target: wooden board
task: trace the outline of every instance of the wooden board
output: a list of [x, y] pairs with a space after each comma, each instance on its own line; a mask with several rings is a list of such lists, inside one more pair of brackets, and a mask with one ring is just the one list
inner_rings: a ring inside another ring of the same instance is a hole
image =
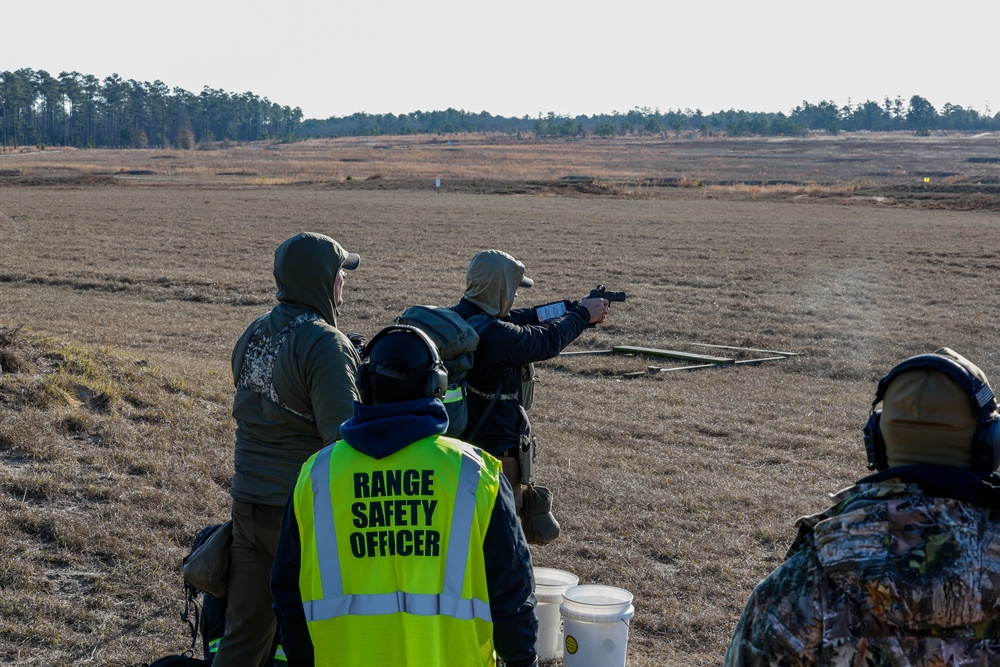
[[728, 367], [729, 366], [755, 364], [769, 361], [784, 360], [788, 358], [784, 356], [741, 360], [728, 364], [702, 364], [690, 366], [673, 367], [667, 368], [647, 367], [647, 373], [667, 372], [685, 370], [692, 370], [717, 367], [722, 366]]
[[802, 353], [796, 352], [790, 352], [774, 350], [754, 348], [732, 346], [701, 343], [688, 343], [691, 345], [714, 348], [721, 349], [741, 350], [745, 351], [758, 352], [781, 355], [784, 356], [798, 356]]
[[617, 353], [664, 357], [711, 364], [726, 364], [735, 363], [733, 358], [715, 357], [686, 352], [652, 348], [629, 346], [614, 346], [613, 351]]

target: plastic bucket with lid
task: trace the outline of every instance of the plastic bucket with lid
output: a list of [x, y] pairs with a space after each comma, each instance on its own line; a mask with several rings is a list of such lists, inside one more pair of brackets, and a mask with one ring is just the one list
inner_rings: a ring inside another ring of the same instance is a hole
[[535, 611], [539, 623], [536, 650], [539, 661], [553, 660], [562, 657], [562, 622], [560, 612], [560, 606], [563, 600], [563, 592], [568, 588], [577, 584], [579, 580], [578, 576], [562, 570], [534, 566], [535, 592], [537, 603]]
[[560, 608], [564, 631], [564, 667], [625, 667], [629, 622], [634, 615], [633, 596], [631, 592], [617, 587], [598, 585], [576, 585], [565, 590]]

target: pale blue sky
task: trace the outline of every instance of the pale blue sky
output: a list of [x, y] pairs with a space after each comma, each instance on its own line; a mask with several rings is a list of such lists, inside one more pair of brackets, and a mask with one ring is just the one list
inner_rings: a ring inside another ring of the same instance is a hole
[[205, 86], [233, 93], [250, 91], [282, 105], [299, 106], [308, 119], [356, 112], [393, 113], [454, 108], [506, 116], [609, 113], [639, 107], [670, 109], [789, 111], [804, 100], [844, 104], [921, 94], [939, 109], [947, 102], [994, 113], [1000, 109], [995, 30], [1000, 9], [990, 3], [958, 1], [943, 3], [882, 1], [821, 3], [786, 0], [687, 2], [650, 1], [587, 3], [558, 0], [508, 0], [500, 4], [451, 0], [348, 2], [177, 0], [168, 3], [143, 0], [53, 0], [5, 6], [0, 51], [0, 70], [77, 71], [103, 78], [113, 73], [140, 81], [159, 81], [197, 93]]

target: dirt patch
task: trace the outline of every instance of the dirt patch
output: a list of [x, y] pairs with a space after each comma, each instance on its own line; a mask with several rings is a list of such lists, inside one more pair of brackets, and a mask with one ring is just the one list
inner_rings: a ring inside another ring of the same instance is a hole
[[0, 173], [0, 186], [55, 186], [86, 187], [110, 185], [115, 184], [115, 179], [110, 175], [88, 174], [79, 174], [29, 175], [18, 172], [15, 176], [5, 177]]

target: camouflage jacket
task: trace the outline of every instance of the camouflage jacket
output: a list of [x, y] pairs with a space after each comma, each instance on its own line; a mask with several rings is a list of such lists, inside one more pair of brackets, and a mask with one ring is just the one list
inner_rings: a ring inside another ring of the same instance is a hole
[[872, 476], [833, 496], [836, 504], [824, 512], [798, 520], [799, 533], [783, 564], [757, 586], [742, 614], [726, 654], [726, 667], [753, 665], [864, 667], [890, 665], [927, 665], [957, 667], [1000, 665], [1000, 477], [940, 466], [908, 466]]

